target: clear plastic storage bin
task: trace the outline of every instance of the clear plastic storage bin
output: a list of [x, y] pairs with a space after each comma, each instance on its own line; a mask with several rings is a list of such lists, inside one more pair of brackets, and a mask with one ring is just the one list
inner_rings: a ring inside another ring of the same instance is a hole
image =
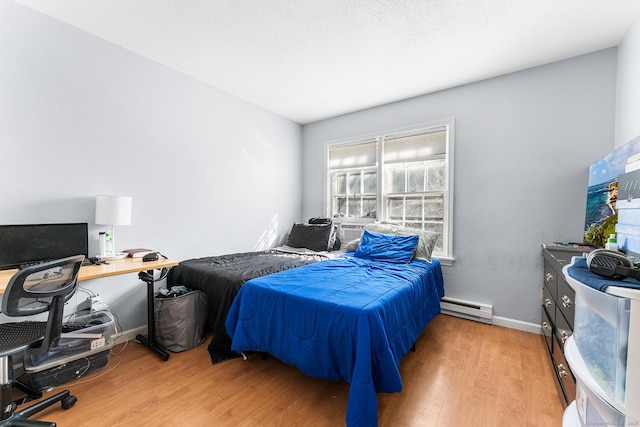
[[81, 316], [73, 317], [73, 319], [63, 327], [63, 332], [60, 341], [57, 346], [51, 348], [48, 352], [41, 355], [36, 355], [24, 359], [25, 371], [28, 373], [39, 371], [57, 364], [62, 360], [73, 359], [73, 356], [80, 356], [90, 354], [111, 348], [114, 344], [114, 317], [108, 312], [104, 311], [100, 311]]
[[43, 391], [55, 387], [60, 386], [66, 383], [77, 380], [105, 368], [108, 364], [110, 351], [108, 349], [74, 359], [70, 357], [57, 360], [56, 365], [52, 367], [36, 372], [29, 374], [32, 386], [37, 389]]
[[582, 427], [603, 426], [627, 426], [625, 416], [599, 397], [583, 384], [581, 380], [577, 377], [576, 382], [576, 399], [575, 401], [578, 418]]
[[576, 305], [584, 308], [575, 312], [574, 329], [573, 335], [578, 349], [585, 363], [602, 389], [613, 401], [624, 403], [627, 360], [627, 349], [629, 337], [630, 305], [630, 300], [608, 294], [579, 283], [575, 288], [576, 294]]

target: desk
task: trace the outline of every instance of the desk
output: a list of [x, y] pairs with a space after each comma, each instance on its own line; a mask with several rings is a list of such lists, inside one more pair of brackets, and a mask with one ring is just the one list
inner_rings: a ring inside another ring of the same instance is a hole
[[[147, 271], [151, 273], [156, 269], [166, 268], [178, 265], [178, 261], [173, 261], [166, 259], [160, 259], [156, 261], [144, 262], [139, 258], [126, 258], [121, 260], [109, 261], [109, 264], [91, 265], [81, 267], [78, 275], [78, 282], [125, 274]], [[148, 331], [147, 338], [139, 334], [135, 339], [161, 356], [164, 361], [168, 360], [169, 354], [155, 342], [154, 294], [154, 280], [147, 282], [147, 309]], [[18, 270], [13, 269], [0, 271], [0, 294], [4, 293], [9, 281]]]

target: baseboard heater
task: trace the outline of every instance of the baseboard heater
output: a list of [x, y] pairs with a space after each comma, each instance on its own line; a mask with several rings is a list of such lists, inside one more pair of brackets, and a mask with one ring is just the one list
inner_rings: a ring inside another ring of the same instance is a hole
[[440, 302], [441, 308], [441, 313], [449, 315], [459, 317], [484, 323], [492, 324], [492, 306], [490, 305], [466, 301], [448, 297], [443, 297]]

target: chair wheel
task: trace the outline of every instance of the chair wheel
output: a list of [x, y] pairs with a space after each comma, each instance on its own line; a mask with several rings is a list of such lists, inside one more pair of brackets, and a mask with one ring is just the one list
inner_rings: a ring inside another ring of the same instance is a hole
[[77, 401], [77, 397], [70, 395], [61, 401], [61, 405], [64, 410], [71, 408]]

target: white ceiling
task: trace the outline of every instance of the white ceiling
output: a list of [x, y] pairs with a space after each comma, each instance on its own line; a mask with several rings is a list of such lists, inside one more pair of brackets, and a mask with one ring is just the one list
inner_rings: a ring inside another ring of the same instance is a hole
[[299, 123], [303, 124], [560, 60], [617, 45], [640, 12], [640, 1], [632, 0], [15, 0], [23, 4], [260, 106]]

